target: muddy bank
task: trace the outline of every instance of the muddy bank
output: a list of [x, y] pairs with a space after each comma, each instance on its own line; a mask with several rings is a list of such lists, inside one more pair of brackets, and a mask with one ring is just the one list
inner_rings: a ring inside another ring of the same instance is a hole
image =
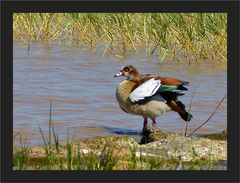
[[[138, 157], [155, 157], [163, 159], [178, 159], [185, 162], [188, 162], [199, 159], [203, 159], [207, 160], [211, 159], [213, 161], [227, 160], [227, 140], [221, 140], [209, 139], [205, 137], [196, 136], [190, 137], [186, 137], [173, 133], [163, 131], [155, 127], [151, 127], [143, 136], [140, 143], [135, 138], [128, 136], [111, 136], [90, 138], [77, 141], [71, 143], [73, 149], [73, 153], [77, 153], [80, 147], [82, 153], [86, 154], [90, 153], [94, 153], [100, 156], [103, 156], [103, 149], [107, 147], [111, 147], [111, 153], [119, 157], [123, 158], [128, 156], [133, 153]], [[30, 158], [40, 158], [45, 156], [46, 148], [39, 146], [30, 148]], [[60, 146], [59, 156], [65, 156], [67, 153], [67, 143]], [[214, 136], [212, 134], [211, 138]]]

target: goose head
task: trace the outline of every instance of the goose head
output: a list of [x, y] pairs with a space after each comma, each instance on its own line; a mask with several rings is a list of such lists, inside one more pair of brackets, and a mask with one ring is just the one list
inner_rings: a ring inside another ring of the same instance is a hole
[[127, 65], [127, 66], [122, 67], [120, 71], [113, 76], [116, 77], [124, 76], [128, 79], [133, 79], [138, 77], [139, 75], [139, 73], [137, 69], [131, 65]]

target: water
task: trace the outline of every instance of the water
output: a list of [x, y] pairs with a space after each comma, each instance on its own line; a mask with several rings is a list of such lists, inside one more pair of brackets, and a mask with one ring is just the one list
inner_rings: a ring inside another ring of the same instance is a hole
[[[204, 64], [189, 69], [187, 64], [165, 63], [160, 64], [156, 58], [143, 55], [130, 55], [128, 59], [123, 61], [111, 56], [102, 56], [102, 49], [92, 52], [81, 47], [67, 47], [61, 48], [55, 45], [51, 50], [44, 49], [35, 45], [28, 55], [26, 47], [19, 43], [14, 43], [13, 61], [14, 63], [14, 89], [13, 93], [14, 105], [14, 133], [20, 131], [31, 145], [42, 144], [42, 139], [38, 128], [38, 124], [46, 134], [48, 130], [49, 106], [52, 100], [52, 120], [61, 140], [66, 140], [68, 132], [70, 137], [74, 139], [107, 135], [117, 135], [122, 134], [135, 135], [141, 131], [143, 121], [142, 117], [128, 114], [120, 110], [115, 98], [115, 91], [118, 84], [124, 78], [114, 78], [113, 75], [121, 69], [122, 65], [131, 64], [138, 68], [142, 73], [150, 73], [156, 75], [175, 77], [190, 82], [189, 90], [179, 99], [185, 104], [188, 109], [195, 88], [201, 83], [194, 96], [191, 111], [193, 115], [193, 119], [189, 124], [190, 130], [192, 131], [207, 119], [218, 104], [227, 91], [227, 75], [226, 68], [217, 68], [210, 65]], [[198, 133], [217, 133], [226, 129], [227, 123], [227, 101], [225, 100], [216, 114], [211, 120], [198, 131]], [[176, 112], [170, 112], [158, 118], [157, 119], [157, 125], [162, 129], [172, 131], [179, 133], [183, 133], [185, 128], [185, 123]], [[16, 142], [19, 137], [15, 137]]]

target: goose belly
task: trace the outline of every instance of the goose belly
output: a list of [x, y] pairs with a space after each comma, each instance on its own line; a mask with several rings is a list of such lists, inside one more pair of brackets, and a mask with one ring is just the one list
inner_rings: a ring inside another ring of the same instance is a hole
[[144, 116], [144, 117], [155, 118], [166, 113], [167, 112], [171, 110], [167, 104], [166, 103], [153, 100], [145, 104], [132, 104], [126, 103], [123, 107], [125, 110], [126, 111], [132, 114]]

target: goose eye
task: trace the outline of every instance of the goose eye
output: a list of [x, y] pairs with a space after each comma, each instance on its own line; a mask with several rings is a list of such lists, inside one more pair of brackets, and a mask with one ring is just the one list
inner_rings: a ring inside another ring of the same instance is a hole
[[128, 72], [130, 70], [127, 66], [124, 70], [126, 72]]

